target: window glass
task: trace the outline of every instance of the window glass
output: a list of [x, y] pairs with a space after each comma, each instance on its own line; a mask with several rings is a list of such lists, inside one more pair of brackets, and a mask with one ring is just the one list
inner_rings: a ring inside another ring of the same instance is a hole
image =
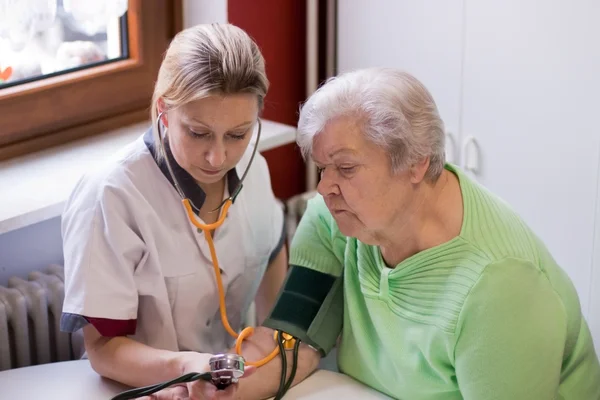
[[67, 72], [128, 58], [127, 27], [126, 14], [128, 6], [127, 0], [0, 0], [0, 89], [61, 74]]

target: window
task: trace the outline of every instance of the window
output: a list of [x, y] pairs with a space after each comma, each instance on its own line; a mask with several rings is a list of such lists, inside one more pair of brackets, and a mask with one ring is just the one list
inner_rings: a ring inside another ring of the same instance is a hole
[[149, 115], [149, 104], [158, 68], [170, 40], [181, 27], [182, 13], [181, 1], [164, 0], [0, 0], [0, 113], [3, 117], [0, 132], [0, 159], [5, 159], [147, 119]]
[[[0, 45], [0, 88], [49, 77], [58, 74], [104, 63], [128, 58], [127, 21], [126, 14], [128, 6], [127, 0], [90, 1], [86, 0], [59, 0], [39, 2], [35, 0], [23, 0], [16, 2], [0, 0], [5, 7], [4, 13], [0, 17], [1, 36]], [[12, 3], [12, 7], [7, 10], [8, 3]], [[34, 3], [40, 3], [36, 9]]]

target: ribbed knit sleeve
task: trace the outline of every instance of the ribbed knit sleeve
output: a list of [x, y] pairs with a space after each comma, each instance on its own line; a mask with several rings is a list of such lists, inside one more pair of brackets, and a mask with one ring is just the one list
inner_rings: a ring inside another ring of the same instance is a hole
[[563, 398], [558, 393], [561, 377], [561, 368], [567, 330], [567, 316], [562, 302], [545, 275], [531, 263], [517, 258], [508, 258], [489, 264], [476, 283], [472, 288], [464, 304], [457, 326], [457, 341], [455, 349], [456, 377], [461, 394], [465, 400], [506, 400], [543, 400]]

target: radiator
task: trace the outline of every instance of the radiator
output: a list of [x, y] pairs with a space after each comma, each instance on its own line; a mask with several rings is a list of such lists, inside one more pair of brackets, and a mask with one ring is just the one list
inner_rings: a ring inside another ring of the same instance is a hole
[[52, 265], [44, 271], [35, 271], [30, 273], [27, 280], [17, 277], [10, 278], [7, 287], [0, 286], [0, 371], [10, 369], [59, 361], [65, 361], [73, 359], [71, 340], [71, 335], [60, 331], [59, 324], [64, 297], [64, 272], [62, 266]]

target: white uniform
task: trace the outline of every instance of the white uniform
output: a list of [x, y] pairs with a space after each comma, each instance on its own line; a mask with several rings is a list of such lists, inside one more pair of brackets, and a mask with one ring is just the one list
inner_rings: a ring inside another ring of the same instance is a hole
[[[86, 174], [77, 185], [68, 201], [62, 217], [65, 266], [65, 297], [61, 326], [62, 331], [74, 332], [90, 322], [105, 336], [125, 335], [155, 348], [216, 353], [224, 351], [233, 345], [233, 339], [223, 327], [219, 313], [219, 299], [209, 248], [202, 232], [197, 230], [189, 220], [163, 160], [159, 165], [153, 156], [155, 147], [150, 130], [99, 169]], [[233, 329], [239, 331], [269, 262], [281, 250], [285, 235], [283, 212], [272, 192], [267, 164], [261, 154], [257, 153], [241, 190], [221, 227], [216, 230], [214, 240], [226, 294], [227, 315]], [[189, 174], [179, 166], [167, 150], [175, 174], [185, 194], [200, 208], [206, 196]], [[227, 176], [228, 193], [235, 188], [248, 163], [253, 149], [251, 144], [241, 161]]]

